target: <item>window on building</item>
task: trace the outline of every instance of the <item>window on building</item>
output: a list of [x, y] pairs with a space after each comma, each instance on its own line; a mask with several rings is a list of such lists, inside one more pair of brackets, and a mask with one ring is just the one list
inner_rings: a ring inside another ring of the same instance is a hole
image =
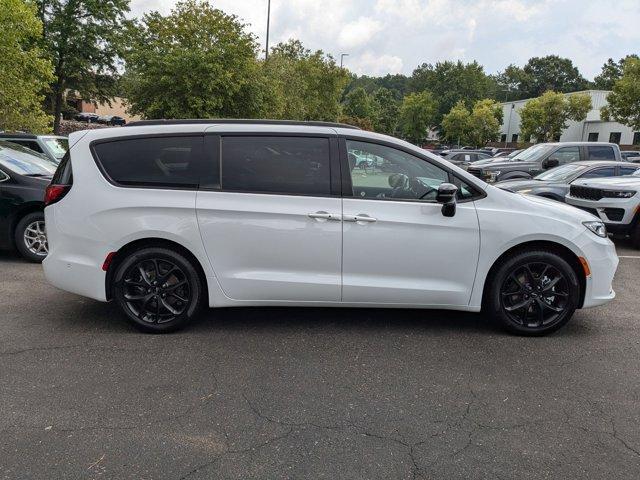
[[519, 141], [518, 140], [519, 135], [516, 133], [517, 134], [513, 134], [512, 137], [511, 142], [515, 143]]
[[633, 145], [640, 145], [640, 132], [634, 132], [633, 137]]
[[612, 132], [610, 133], [609, 142], [612, 143], [620, 144], [621, 138], [621, 132]]
[[286, 137], [230, 136], [222, 138], [222, 166], [221, 185], [223, 190], [265, 193], [315, 195], [330, 195], [330, 150], [328, 138], [312, 137]]
[[501, 142], [503, 143], [507, 141], [507, 134], [502, 134], [501, 137]]
[[599, 133], [597, 132], [592, 132], [588, 134], [588, 141], [591, 142], [597, 142], [599, 137]]

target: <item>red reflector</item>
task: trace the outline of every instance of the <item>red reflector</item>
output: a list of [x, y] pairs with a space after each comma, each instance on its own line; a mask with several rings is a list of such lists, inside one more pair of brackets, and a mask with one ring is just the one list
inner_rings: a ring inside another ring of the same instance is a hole
[[44, 199], [45, 206], [50, 205], [60, 200], [67, 194], [71, 187], [68, 185], [50, 185], [46, 187]]
[[113, 259], [116, 254], [116, 252], [110, 252], [106, 257], [104, 262], [102, 268], [103, 271], [107, 271]]

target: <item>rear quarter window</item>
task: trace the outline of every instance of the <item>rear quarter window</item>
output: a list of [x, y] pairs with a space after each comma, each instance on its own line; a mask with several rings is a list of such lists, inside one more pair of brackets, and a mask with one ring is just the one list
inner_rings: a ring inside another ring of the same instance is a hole
[[99, 166], [108, 179], [114, 183], [124, 186], [191, 188], [197, 188], [205, 167], [203, 136], [172, 136], [168, 137], [149, 137], [129, 139], [121, 139], [93, 144], [94, 155]]
[[613, 148], [609, 146], [588, 146], [588, 160], [615, 160], [615, 153]]

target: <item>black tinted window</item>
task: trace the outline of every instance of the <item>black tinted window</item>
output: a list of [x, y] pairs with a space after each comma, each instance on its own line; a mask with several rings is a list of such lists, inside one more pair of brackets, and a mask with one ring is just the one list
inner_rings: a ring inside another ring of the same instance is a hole
[[330, 165], [329, 140], [325, 138], [297, 137], [260, 137], [231, 136], [222, 138], [222, 170], [221, 185], [224, 190], [290, 194], [319, 195], [330, 195]]
[[95, 145], [94, 149], [98, 159], [104, 170], [111, 179], [118, 184], [135, 186], [182, 187], [197, 187], [203, 167], [203, 138], [198, 136], [189, 137], [152, 137], [112, 141]]
[[620, 167], [620, 176], [624, 176], [636, 174], [637, 168], [631, 167]]
[[615, 155], [614, 151], [612, 147], [604, 146], [588, 146], [589, 160], [615, 160]]

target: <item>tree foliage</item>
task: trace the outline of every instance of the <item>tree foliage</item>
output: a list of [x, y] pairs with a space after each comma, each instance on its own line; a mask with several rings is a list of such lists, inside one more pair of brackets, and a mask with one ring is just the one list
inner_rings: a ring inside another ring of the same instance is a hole
[[373, 127], [375, 131], [386, 134], [391, 135], [395, 134], [398, 126], [400, 107], [399, 101], [395, 97], [392, 91], [384, 87], [381, 87], [373, 93], [372, 98], [374, 115], [373, 122]]
[[428, 130], [436, 124], [438, 113], [438, 103], [431, 92], [424, 91], [417, 93], [412, 93], [405, 96], [400, 108], [399, 117], [399, 124], [402, 135], [410, 141], [417, 144], [421, 142], [426, 137]]
[[265, 60], [261, 84], [268, 86], [268, 100], [262, 114], [268, 117], [301, 120], [313, 120], [334, 121], [340, 116], [340, 98], [348, 80], [348, 73], [337, 65], [333, 58], [320, 50], [313, 52], [307, 49], [298, 40], [291, 40], [286, 43], [282, 43], [273, 48], [266, 62]]
[[479, 146], [498, 139], [500, 134], [500, 128], [502, 121], [503, 113], [501, 104], [494, 100], [490, 99], [485, 99], [476, 101], [470, 112], [464, 101], [460, 101], [444, 116], [442, 124], [446, 139], [452, 142], [463, 143], [468, 143]]
[[558, 139], [570, 120], [581, 121], [585, 119], [592, 105], [590, 96], [585, 94], [564, 95], [558, 92], [548, 91], [538, 98], [533, 99], [526, 103], [520, 112], [522, 137], [526, 140], [533, 136], [537, 142], [552, 141]]
[[640, 59], [636, 58], [628, 58], [624, 63], [621, 77], [615, 82], [612, 88], [612, 92], [607, 96], [608, 105], [602, 109], [602, 115], [605, 120], [612, 119], [628, 126], [635, 131], [640, 131]]
[[55, 78], [52, 85], [49, 103], [54, 115], [54, 131], [58, 132], [60, 116], [63, 106], [65, 92], [69, 90], [78, 92], [83, 99], [93, 101], [109, 101], [115, 94], [118, 73], [117, 68], [122, 45], [121, 31], [129, 24], [124, 15], [129, 11], [129, 0], [37, 0], [38, 9], [44, 25], [43, 34], [44, 43], [53, 62]]
[[189, 0], [177, 4], [168, 16], [163, 16], [157, 12], [146, 14], [136, 26], [130, 29], [130, 43], [125, 55], [126, 65], [123, 87], [132, 113], [148, 118], [184, 118], [253, 117], [258, 115], [264, 107], [265, 91], [259, 87], [260, 68], [256, 58], [258, 46], [253, 36], [245, 31], [244, 26], [234, 15], [228, 15], [204, 2]]
[[23, 130], [41, 133], [49, 131], [51, 118], [45, 114], [42, 108], [43, 92], [53, 78], [52, 73], [52, 65], [44, 56], [37, 43], [42, 35], [42, 25], [36, 15], [35, 5], [21, 0], [0, 0], [0, 130]]
[[534, 57], [529, 60], [522, 70], [519, 89], [529, 98], [537, 97], [550, 90], [564, 93], [573, 92], [584, 89], [588, 87], [588, 83], [573, 64], [571, 60], [566, 58], [562, 58], [556, 55], [551, 55], [544, 57]]
[[459, 146], [463, 143], [467, 143], [469, 136], [468, 137], [470, 118], [470, 113], [464, 101], [460, 99], [448, 113], [444, 115], [442, 122], [442, 126], [445, 139], [451, 142], [456, 142]]
[[599, 89], [606, 90], [611, 90], [613, 87], [616, 81], [622, 77], [625, 62], [629, 59], [639, 59], [638, 55], [634, 54], [625, 57], [616, 62], [611, 58], [608, 59], [603, 66], [601, 73], [594, 78], [594, 86]]

